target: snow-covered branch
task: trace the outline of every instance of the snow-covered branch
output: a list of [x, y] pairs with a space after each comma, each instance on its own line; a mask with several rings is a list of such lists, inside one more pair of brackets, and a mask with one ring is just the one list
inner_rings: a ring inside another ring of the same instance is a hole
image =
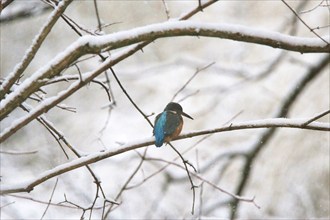
[[309, 53], [313, 52], [320, 53], [325, 53], [330, 52], [330, 42], [326, 43], [318, 38], [307, 38], [291, 36], [275, 32], [259, 29], [238, 25], [228, 24], [206, 23], [187, 21], [172, 21], [168, 22], [155, 24], [126, 31], [119, 32], [111, 35], [96, 37], [99, 40], [90, 40], [96, 43], [95, 46], [99, 45], [101, 48], [114, 49], [142, 41], [148, 41], [166, 37], [181, 36], [199, 36], [220, 38], [258, 44], [303, 53]]
[[[23, 182], [21, 184], [13, 185], [2, 185], [1, 187], [0, 194], [5, 194], [21, 192], [28, 192], [32, 190], [36, 186], [42, 183], [47, 180], [59, 175], [89, 164], [97, 162], [107, 158], [140, 148], [154, 144], [154, 138], [150, 138], [139, 141], [133, 143], [129, 143], [123, 146], [120, 149], [114, 150], [111, 146], [110, 150], [105, 151], [92, 154], [58, 166], [41, 174], [37, 177], [29, 181]], [[284, 128], [295, 128], [312, 130], [325, 131], [330, 131], [330, 123], [315, 122], [305, 125], [306, 121], [308, 121], [311, 119], [295, 119], [275, 118], [273, 119], [268, 119], [229, 124], [231, 125], [218, 128], [192, 132], [186, 133], [179, 136], [176, 140], [214, 133], [246, 129], [267, 128], [281, 127]]]
[[91, 53], [98, 53], [105, 51], [116, 49], [141, 42], [154, 40], [161, 38], [179, 36], [199, 36], [219, 38], [258, 44], [303, 53], [310, 53], [314, 52], [321, 53], [330, 53], [330, 44], [326, 44], [318, 38], [306, 38], [290, 36], [278, 33], [236, 25], [219, 24], [211, 23], [204, 23], [185, 21], [173, 21], [141, 27], [104, 36], [85, 36], [80, 38], [63, 52], [57, 56], [45, 66], [35, 73], [18, 87], [16, 91], [8, 95], [1, 103], [0, 118], [2, 119], [14, 109], [31, 94], [46, 83], [41, 79], [50, 79], [57, 75], [73, 62], [83, 55]]

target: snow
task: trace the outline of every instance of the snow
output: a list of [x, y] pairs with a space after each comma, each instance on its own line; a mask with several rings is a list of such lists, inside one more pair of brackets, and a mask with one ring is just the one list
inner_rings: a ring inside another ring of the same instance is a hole
[[[207, 23], [203, 22], [180, 21], [170, 21], [172, 22], [167, 22], [149, 25], [132, 29], [126, 31], [122, 31], [107, 35], [101, 36], [85, 36], [80, 39], [80, 45], [83, 45], [87, 43], [92, 47], [99, 47], [101, 48], [107, 45], [113, 45], [116, 49], [116, 43], [124, 40], [138, 38], [142, 36], [146, 36], [153, 33], [162, 33], [169, 32], [175, 30], [191, 30], [198, 34], [202, 31], [219, 32], [230, 34], [238, 34], [242, 37], [251, 37], [265, 39], [276, 41], [280, 43], [284, 43], [296, 46], [302, 45], [322, 47], [326, 45], [321, 39], [317, 37], [311, 38], [291, 36], [277, 32], [265, 30], [257, 28], [248, 27], [240, 25], [232, 24]], [[322, 37], [329, 41], [329, 36], [324, 36]], [[187, 34], [183, 33], [180, 35], [183, 36]]]

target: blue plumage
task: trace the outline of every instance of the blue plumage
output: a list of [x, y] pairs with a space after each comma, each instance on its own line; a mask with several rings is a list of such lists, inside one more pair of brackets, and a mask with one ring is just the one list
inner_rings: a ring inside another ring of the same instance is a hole
[[166, 118], [167, 112], [164, 112], [157, 116], [155, 123], [154, 130], [155, 139], [156, 139], [155, 145], [158, 147], [162, 146], [165, 138], [165, 133], [164, 129], [165, 129]]
[[155, 144], [158, 148], [162, 146], [164, 142], [168, 142], [177, 137], [181, 131], [182, 130], [183, 122], [182, 115], [191, 119], [193, 119], [192, 117], [187, 114], [183, 112], [182, 107], [177, 103], [170, 102], [166, 107], [163, 112], [156, 116], [155, 123], [153, 133], [156, 139]]

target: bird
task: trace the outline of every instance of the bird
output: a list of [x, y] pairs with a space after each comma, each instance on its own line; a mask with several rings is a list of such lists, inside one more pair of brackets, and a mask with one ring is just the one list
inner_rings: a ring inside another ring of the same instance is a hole
[[168, 143], [179, 135], [182, 129], [183, 125], [183, 120], [182, 116], [184, 116], [192, 120], [194, 119], [191, 116], [184, 112], [182, 107], [179, 103], [171, 102], [166, 105], [166, 106], [163, 112], [159, 114], [156, 116], [154, 125], [153, 134], [155, 137], [155, 143], [156, 147], [161, 147], [164, 143], [164, 142]]

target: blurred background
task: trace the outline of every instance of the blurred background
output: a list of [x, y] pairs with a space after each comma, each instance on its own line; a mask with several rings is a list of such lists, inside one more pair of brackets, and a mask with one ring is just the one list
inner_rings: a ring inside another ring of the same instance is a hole
[[[152, 122], [156, 116], [193, 75], [194, 77], [180, 93], [174, 98], [194, 120], [185, 120], [183, 132], [215, 128], [229, 123], [277, 117], [277, 113], [292, 90], [311, 67], [318, 65], [324, 54], [302, 54], [264, 46], [223, 39], [196, 37], [177, 37], [156, 40], [140, 51], [114, 66], [115, 72], [128, 93]], [[329, 132], [280, 128], [262, 146], [259, 154], [253, 160], [249, 177], [244, 185], [242, 196], [255, 199], [260, 209], [248, 202], [239, 202], [236, 217], [253, 219], [278, 218], [298, 219], [305, 218], [330, 218]], [[191, 187], [185, 170], [171, 165], [151, 178], [145, 179], [178, 156], [168, 145], [160, 148], [149, 146], [145, 156], [151, 160], [145, 160], [116, 202], [120, 203], [106, 217], [110, 219], [156, 219], [227, 218], [232, 216], [233, 199], [200, 179], [193, 178], [196, 188], [195, 214], [191, 215], [192, 197]], [[88, 84], [63, 102], [62, 106], [73, 107], [75, 112], [54, 108], [44, 114], [77, 150], [86, 154], [119, 147], [126, 143], [139, 141], [152, 136], [152, 128], [128, 100], [109, 71], [112, 98], [110, 102], [104, 89], [95, 83]], [[85, 218], [100, 219], [102, 215], [103, 199], [99, 198], [90, 217], [90, 210], [82, 211], [94, 202], [96, 187], [88, 170], [83, 167], [42, 183], [29, 193], [1, 196], [1, 219], [70, 219]], [[188, 151], [182, 155], [199, 170], [199, 175], [219, 187], [235, 194], [242, 179], [246, 158], [241, 155], [261, 140], [264, 129], [218, 133], [205, 137], [198, 137], [172, 142], [180, 152]], [[162, 22], [179, 17], [197, 7], [199, 1], [97, 1], [98, 11], [102, 24], [109, 24], [99, 32], [94, 1], [74, 1], [64, 13], [82, 28], [96, 34], [107, 34], [142, 26]], [[38, 121], [33, 121], [1, 144], [1, 185], [18, 184], [36, 177], [41, 173], [69, 161], [54, 138]], [[193, 16], [190, 21], [234, 24], [303, 37], [317, 37], [305, 27], [282, 1], [219, 1]], [[1, 79], [5, 78], [22, 58], [24, 54], [52, 11], [43, 1], [24, 0], [13, 3], [1, 12]], [[125, 183], [141, 161], [142, 148], [100, 161], [90, 166], [97, 176], [108, 199], [115, 199]], [[290, 107], [288, 118], [309, 118], [329, 109], [330, 75], [329, 65], [304, 87]], [[31, 64], [25, 72], [21, 82], [42, 67], [80, 37], [60, 18]], [[296, 10], [302, 19], [321, 36], [329, 35], [329, 1], [288, 1], [289, 5]], [[87, 55], [88, 59], [77, 64], [82, 73], [95, 69], [101, 62], [97, 56]], [[68, 87], [73, 82], [63, 82], [44, 87], [47, 98]], [[24, 111], [18, 110], [1, 122], [1, 130], [10, 125], [14, 119], [24, 115]], [[8, 18], [21, 8], [32, 13], [23, 17]], [[79, 74], [76, 67], [66, 69], [64, 74], [71, 75]], [[329, 115], [318, 120], [329, 123]], [[66, 148], [71, 160], [77, 158]], [[30, 106], [38, 105], [34, 100], [28, 100]], [[50, 198], [52, 203], [43, 217]], [[98, 79], [105, 82], [105, 77], [102, 73]], [[176, 164], [183, 165], [179, 159]]]

